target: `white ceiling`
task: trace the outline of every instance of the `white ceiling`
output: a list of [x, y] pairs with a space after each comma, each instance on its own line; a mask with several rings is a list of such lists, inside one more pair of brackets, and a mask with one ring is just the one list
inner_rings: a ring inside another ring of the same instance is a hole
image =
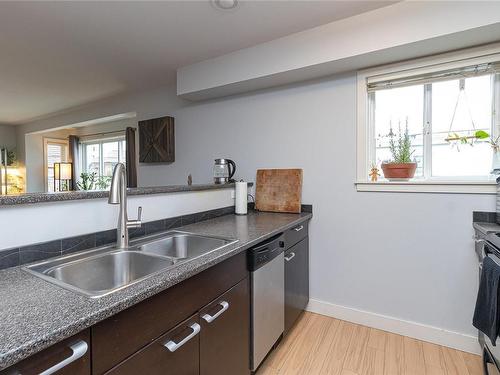
[[270, 40], [299, 31], [388, 5], [394, 1], [240, 1], [239, 7], [231, 11], [217, 10], [207, 1], [121, 2], [116, 1], [104, 2], [0, 2], [0, 124], [19, 124], [123, 92], [146, 89], [173, 83], [176, 68]]

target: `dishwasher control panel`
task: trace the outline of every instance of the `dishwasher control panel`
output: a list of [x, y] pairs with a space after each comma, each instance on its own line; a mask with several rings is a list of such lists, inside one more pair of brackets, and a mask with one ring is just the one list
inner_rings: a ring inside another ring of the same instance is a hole
[[273, 259], [284, 251], [285, 243], [284, 239], [283, 234], [279, 234], [254, 247], [249, 249], [247, 254], [248, 264], [248, 271], [254, 271], [261, 267]]

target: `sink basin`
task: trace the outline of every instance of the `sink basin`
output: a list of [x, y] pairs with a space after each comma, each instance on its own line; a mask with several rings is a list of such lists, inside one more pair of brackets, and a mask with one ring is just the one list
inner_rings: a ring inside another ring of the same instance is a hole
[[92, 297], [100, 297], [126, 287], [146, 278], [179, 264], [216, 250], [237, 241], [228, 239], [175, 231], [165, 233], [136, 241], [127, 250], [118, 250], [112, 247], [106, 247], [48, 260], [24, 267], [28, 272], [64, 288]]
[[174, 261], [167, 258], [161, 258], [134, 251], [115, 251], [100, 255], [87, 257], [71, 261], [62, 262], [58, 260], [50, 261], [27, 267], [31, 272], [59, 285], [76, 291], [92, 297], [102, 296], [132, 284], [144, 278], [173, 265]]
[[157, 239], [138, 245], [138, 250], [146, 253], [171, 258], [177, 261], [185, 259], [192, 259], [211, 252], [236, 241], [222, 238], [198, 235], [181, 232], [171, 232], [169, 234]]

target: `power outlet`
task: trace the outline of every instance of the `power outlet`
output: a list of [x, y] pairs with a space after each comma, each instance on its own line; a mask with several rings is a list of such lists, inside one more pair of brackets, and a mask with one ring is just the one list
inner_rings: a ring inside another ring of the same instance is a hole
[[231, 199], [235, 199], [235, 190], [232, 190], [231, 193]]

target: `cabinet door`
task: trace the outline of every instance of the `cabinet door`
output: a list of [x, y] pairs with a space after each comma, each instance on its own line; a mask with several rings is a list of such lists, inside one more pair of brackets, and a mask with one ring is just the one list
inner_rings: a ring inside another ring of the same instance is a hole
[[250, 374], [249, 361], [250, 321], [249, 317], [250, 309], [249, 282], [246, 278], [200, 311], [200, 323], [202, 327], [200, 335], [200, 375], [207, 375], [226, 374], [237, 375]]
[[118, 375], [135, 375], [139, 374], [156, 375], [199, 375], [199, 337], [200, 327], [198, 319], [198, 315], [195, 315], [180, 324], [117, 366], [110, 370], [107, 374]]
[[9, 375], [13, 374], [32, 375], [43, 373], [62, 375], [90, 375], [90, 333], [88, 329], [78, 334], [54, 345], [32, 356], [5, 370], [0, 372], [1, 375]]
[[285, 254], [285, 335], [293, 325], [301, 313], [306, 307], [309, 300], [309, 259], [308, 236], [294, 246], [287, 250]]
[[99, 323], [92, 327], [92, 375], [98, 375], [106, 372], [167, 332], [190, 315], [196, 312], [243, 279], [248, 276], [246, 260], [246, 254], [242, 252], [166, 290]]

